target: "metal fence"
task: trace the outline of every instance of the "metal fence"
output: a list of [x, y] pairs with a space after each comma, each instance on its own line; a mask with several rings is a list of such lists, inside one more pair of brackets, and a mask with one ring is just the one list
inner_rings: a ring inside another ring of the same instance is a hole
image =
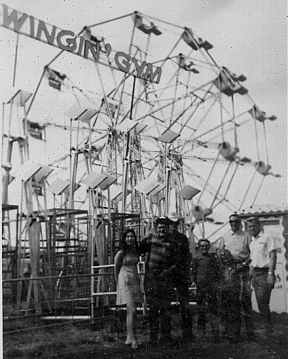
[[[91, 321], [93, 320], [91, 313], [92, 305], [95, 305], [91, 299], [91, 282], [95, 282], [96, 287], [99, 280], [99, 275], [83, 274], [71, 275], [63, 273], [57, 276], [30, 278], [32, 277], [17, 279], [7, 279], [2, 281], [2, 288], [6, 288], [3, 292], [3, 330], [4, 334], [21, 330], [26, 330], [59, 323], [59, 322], [84, 320]], [[97, 303], [97, 308], [93, 308], [96, 316], [105, 316], [110, 306], [100, 298]], [[8, 286], [20, 289], [21, 299], [16, 301], [12, 291], [7, 291]], [[108, 272], [106, 276], [112, 276]]]
[[[51, 326], [60, 325], [69, 322], [86, 321], [92, 323], [98, 318], [108, 316], [117, 316], [119, 309], [116, 305], [116, 290], [114, 276], [114, 264], [102, 266], [92, 266], [92, 274], [74, 274], [73, 271], [61, 271], [58, 276], [49, 276], [33, 278], [29, 277], [25, 277], [18, 279], [6, 279], [2, 280], [3, 306], [3, 333], [6, 334]], [[140, 262], [138, 266], [138, 270], [143, 292], [144, 263]], [[146, 315], [147, 311], [145, 297], [144, 295], [142, 306], [137, 309], [142, 315]], [[190, 288], [191, 299], [191, 303], [195, 302], [196, 288]], [[178, 305], [177, 293], [175, 290], [175, 301], [171, 304]], [[17, 299], [17, 290], [21, 293], [21, 297]]]

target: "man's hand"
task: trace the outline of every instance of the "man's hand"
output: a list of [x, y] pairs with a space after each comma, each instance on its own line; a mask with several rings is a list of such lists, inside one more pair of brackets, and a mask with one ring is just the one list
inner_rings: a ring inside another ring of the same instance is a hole
[[267, 277], [267, 283], [270, 284], [274, 284], [275, 283], [275, 279], [273, 274], [268, 274]]
[[172, 265], [170, 268], [163, 271], [162, 272], [160, 275], [160, 277], [164, 278], [171, 275], [174, 271], [176, 269], [176, 265]]
[[239, 271], [243, 270], [243, 264], [241, 263], [239, 263], [236, 265], [237, 271]]

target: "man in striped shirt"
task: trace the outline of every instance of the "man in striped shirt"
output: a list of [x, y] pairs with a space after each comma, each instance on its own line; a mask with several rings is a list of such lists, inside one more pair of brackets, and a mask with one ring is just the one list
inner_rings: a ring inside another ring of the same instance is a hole
[[168, 217], [161, 217], [156, 220], [156, 234], [151, 234], [140, 242], [139, 249], [141, 254], [146, 254], [145, 274], [144, 285], [146, 298], [149, 309], [150, 341], [151, 347], [157, 344], [159, 328], [159, 322], [162, 336], [162, 341], [167, 343], [171, 341], [171, 316], [170, 312], [171, 302], [175, 295], [173, 278], [176, 270], [178, 259], [178, 246], [169, 231], [170, 221]]

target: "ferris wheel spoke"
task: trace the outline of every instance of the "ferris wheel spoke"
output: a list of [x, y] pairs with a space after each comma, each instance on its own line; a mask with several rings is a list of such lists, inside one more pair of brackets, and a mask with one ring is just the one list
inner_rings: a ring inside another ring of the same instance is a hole
[[[255, 203], [265, 178], [278, 175], [272, 173], [268, 155], [269, 145], [265, 124], [266, 119], [274, 120], [273, 116], [268, 117], [258, 108], [247, 90], [239, 83], [246, 80], [244, 75], [237, 76], [226, 67], [219, 65], [212, 51], [213, 45], [199, 36], [190, 28], [176, 25], [139, 12], [135, 12], [86, 26], [69, 40], [78, 46], [74, 52], [82, 61], [67, 61], [73, 51], [61, 51], [46, 65], [24, 116], [38, 119], [41, 115], [45, 124], [45, 151], [56, 153], [48, 159], [55, 171], [50, 178], [70, 177], [72, 192], [68, 199], [57, 195], [52, 201], [64, 206], [89, 208], [89, 213], [95, 217], [109, 208], [119, 212], [138, 212], [143, 219], [149, 214], [149, 222], [157, 215], [170, 213], [172, 208], [187, 221], [196, 223], [199, 228], [198, 237], [210, 237], [207, 220], [212, 224], [211, 212], [224, 213], [228, 210], [241, 210], [245, 201]], [[123, 200], [110, 200], [108, 192], [98, 188], [77, 194], [75, 184], [82, 181], [91, 172], [111, 174], [116, 180], [113, 185], [122, 191]], [[136, 186], [146, 179], [154, 180], [164, 186], [161, 190], [161, 200], [138, 192]], [[72, 103], [85, 110], [91, 109], [96, 112], [87, 122], [67, 120], [66, 110]], [[21, 153], [22, 157], [32, 158], [30, 149], [35, 141], [19, 121], [14, 125], [10, 120], [9, 135], [12, 139], [12, 129], [16, 128], [27, 143]], [[190, 200], [180, 196], [179, 192], [186, 186], [196, 186], [200, 193]], [[38, 210], [44, 209], [42, 201], [34, 190], [33, 200]], [[18, 75], [20, 58], [16, 55], [18, 69], [14, 63], [14, 84]], [[256, 172], [262, 175], [260, 186], [255, 190]], [[48, 145], [53, 142], [63, 142], [63, 147], [57, 143], [51, 152]], [[10, 117], [22, 119], [18, 112], [13, 109]], [[240, 187], [235, 190], [237, 181], [241, 178], [245, 179]], [[87, 43], [86, 58], [79, 56]], [[55, 80], [54, 89], [49, 80], [50, 75]], [[87, 55], [90, 44], [94, 51]], [[43, 38], [51, 35], [47, 32], [43, 32]], [[19, 34], [17, 34], [16, 52], [18, 48]], [[95, 233], [97, 224], [93, 223], [93, 229]], [[49, 81], [43, 81], [44, 75]]]

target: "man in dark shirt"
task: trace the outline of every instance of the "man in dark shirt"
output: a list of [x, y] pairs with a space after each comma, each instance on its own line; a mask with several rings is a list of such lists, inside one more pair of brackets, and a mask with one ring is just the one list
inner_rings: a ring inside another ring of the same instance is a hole
[[149, 310], [150, 340], [150, 345], [154, 346], [157, 344], [159, 328], [159, 321], [163, 341], [167, 343], [171, 342], [171, 316], [170, 309], [174, 294], [174, 274], [178, 261], [178, 247], [169, 230], [170, 221], [168, 217], [161, 217], [156, 220], [156, 235], [152, 234], [142, 240], [139, 245], [139, 252], [143, 254], [147, 253], [145, 265], [145, 269], [144, 286], [147, 303]]
[[198, 324], [198, 329], [202, 336], [205, 336], [206, 322], [206, 316], [210, 315], [210, 323], [212, 328], [213, 338], [215, 341], [219, 341], [219, 330], [218, 307], [218, 299], [217, 299], [219, 288], [219, 282], [220, 278], [219, 273], [219, 266], [216, 254], [209, 253], [210, 245], [210, 241], [206, 239], [202, 239], [198, 241], [199, 250], [193, 261], [193, 278], [197, 288]]
[[191, 309], [189, 303], [189, 287], [191, 284], [190, 270], [191, 264], [191, 259], [192, 259], [189, 248], [189, 242], [187, 237], [182, 233], [178, 231], [180, 220], [179, 216], [175, 213], [171, 213], [169, 217], [171, 221], [170, 227], [174, 238], [178, 246], [179, 254], [179, 261], [177, 265], [177, 270], [174, 278], [175, 282], [175, 286], [178, 292], [178, 300], [180, 304], [182, 328], [182, 339], [185, 341], [189, 341], [193, 340], [192, 315]]

